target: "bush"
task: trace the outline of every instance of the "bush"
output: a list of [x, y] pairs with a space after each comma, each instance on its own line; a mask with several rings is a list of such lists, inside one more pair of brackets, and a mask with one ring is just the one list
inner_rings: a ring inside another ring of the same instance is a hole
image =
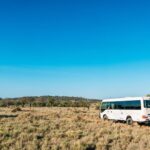
[[38, 107], [85, 107], [89, 108], [90, 106], [94, 101], [94, 104], [96, 100], [88, 100], [83, 98], [77, 97], [69, 97], [61, 96], [63, 97], [59, 96], [61, 97], [55, 96], [43, 96], [39, 97], [29, 97], [13, 98], [12, 99], [10, 98], [0, 100], [0, 107], [14, 106], [18, 107], [19, 106], [23, 107], [27, 106]]

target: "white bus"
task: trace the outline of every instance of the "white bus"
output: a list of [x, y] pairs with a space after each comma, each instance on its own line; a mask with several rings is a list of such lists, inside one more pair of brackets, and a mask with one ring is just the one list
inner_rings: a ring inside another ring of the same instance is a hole
[[126, 97], [128, 98], [124, 98], [106, 99], [102, 100], [101, 106], [100, 109], [100, 117], [105, 120], [127, 121], [125, 122], [130, 125], [131, 124], [135, 121], [135, 122], [142, 123], [149, 123], [150, 121], [150, 97]]

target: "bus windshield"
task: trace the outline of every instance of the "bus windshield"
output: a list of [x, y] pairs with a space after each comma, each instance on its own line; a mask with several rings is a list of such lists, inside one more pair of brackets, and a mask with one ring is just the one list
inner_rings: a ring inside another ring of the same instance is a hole
[[146, 108], [150, 108], [150, 100], [144, 100], [144, 107]]

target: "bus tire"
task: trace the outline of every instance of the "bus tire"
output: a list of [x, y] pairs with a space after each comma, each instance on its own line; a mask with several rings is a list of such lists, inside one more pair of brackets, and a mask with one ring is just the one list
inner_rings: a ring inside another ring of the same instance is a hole
[[104, 115], [103, 118], [104, 120], [108, 120], [108, 119], [107, 115]]
[[133, 124], [133, 121], [131, 117], [129, 115], [126, 120], [126, 124], [131, 125]]

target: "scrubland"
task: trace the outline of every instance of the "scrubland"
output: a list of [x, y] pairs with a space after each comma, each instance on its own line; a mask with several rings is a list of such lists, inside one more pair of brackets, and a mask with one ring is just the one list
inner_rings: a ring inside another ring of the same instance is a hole
[[142, 126], [135, 124], [131, 126], [121, 123], [114, 123], [110, 121], [104, 121], [100, 119], [98, 114], [99, 110], [95, 109], [95, 106], [89, 108], [63, 107], [51, 107], [21, 108], [22, 111], [12, 111], [13, 108], [0, 108], [0, 149], [3, 150], [40, 150], [96, 150], [134, 150], [150, 150], [150, 126]]

